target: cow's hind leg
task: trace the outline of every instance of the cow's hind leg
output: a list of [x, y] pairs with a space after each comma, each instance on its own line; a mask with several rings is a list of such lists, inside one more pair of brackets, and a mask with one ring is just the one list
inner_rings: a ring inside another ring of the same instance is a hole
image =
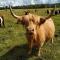
[[51, 38], [51, 42], [53, 45], [53, 38]]

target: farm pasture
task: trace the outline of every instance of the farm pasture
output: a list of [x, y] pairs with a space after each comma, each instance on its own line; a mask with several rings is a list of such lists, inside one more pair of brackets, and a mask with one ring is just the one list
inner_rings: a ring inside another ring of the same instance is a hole
[[[33, 57], [35, 56], [28, 56], [27, 53], [27, 44], [26, 46], [27, 42], [27, 41], [25, 37], [25, 28], [20, 24], [16, 24], [16, 19], [14, 19], [10, 13], [9, 8], [6, 12], [6, 10], [0, 10], [0, 15], [1, 13], [4, 17], [5, 23], [5, 28], [1, 27], [3, 28], [0, 28], [0, 60], [41, 60], [38, 58]], [[52, 44], [49, 42], [44, 45], [41, 51], [42, 56], [42, 60], [60, 60], [60, 15], [55, 15], [57, 16], [53, 16], [52, 18], [55, 24], [56, 32], [55, 34], [57, 35], [54, 39], [54, 43]], [[48, 9], [43, 9], [45, 8], [41, 9], [37, 9], [36, 13], [35, 10], [36, 9], [27, 9], [31, 11], [29, 12], [39, 15], [46, 16], [47, 15], [46, 10]], [[26, 9], [13, 9], [14, 12], [18, 15], [23, 15], [25, 10], [28, 10]]]

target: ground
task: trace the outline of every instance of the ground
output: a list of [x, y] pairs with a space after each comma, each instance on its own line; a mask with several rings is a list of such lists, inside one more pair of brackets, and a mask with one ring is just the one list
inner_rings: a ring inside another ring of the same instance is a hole
[[[52, 45], [50, 41], [43, 46], [41, 52], [41, 58], [38, 58], [32, 55], [33, 56], [28, 56], [27, 53], [27, 48], [28, 50], [27, 45], [27, 40], [25, 36], [25, 28], [20, 24], [16, 24], [16, 19], [14, 19], [11, 15], [9, 10], [8, 9], [6, 10], [0, 10], [0, 14], [4, 16], [5, 23], [5, 27], [1, 27], [0, 30], [0, 60], [60, 60], [60, 15], [53, 16], [52, 18], [55, 24], [56, 31], [55, 34], [56, 35], [58, 36], [55, 36], [54, 41], [54, 42]], [[33, 13], [39, 15], [46, 16], [47, 15], [46, 10], [47, 9], [42, 8], [44, 9], [37, 9], [37, 12], [35, 12], [35, 9], [29, 9], [31, 13]], [[18, 15], [23, 15], [25, 10], [28, 10], [26, 9], [13, 9], [14, 12]]]

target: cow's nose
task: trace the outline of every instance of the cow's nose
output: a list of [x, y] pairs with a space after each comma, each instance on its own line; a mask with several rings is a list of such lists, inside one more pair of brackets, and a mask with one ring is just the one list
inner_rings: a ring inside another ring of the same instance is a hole
[[34, 29], [33, 29], [30, 31], [34, 31]]

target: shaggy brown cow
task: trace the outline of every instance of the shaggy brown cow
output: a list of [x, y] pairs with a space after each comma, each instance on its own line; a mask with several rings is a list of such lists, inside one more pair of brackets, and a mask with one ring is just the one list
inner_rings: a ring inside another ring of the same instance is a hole
[[31, 54], [32, 49], [35, 45], [36, 48], [38, 48], [38, 56], [40, 56], [40, 52], [41, 48], [44, 44], [46, 42], [49, 40], [52, 40], [52, 44], [53, 43], [53, 39], [55, 31], [55, 27], [52, 19], [50, 18], [52, 15], [47, 16], [49, 17], [44, 18], [40, 18], [40, 22], [37, 24], [32, 20], [33, 21], [29, 21], [29, 24], [26, 29], [26, 36], [28, 41], [28, 45], [29, 49], [28, 54]]
[[40, 50], [43, 45], [45, 42], [46, 41], [50, 39], [52, 39], [52, 43], [53, 41], [54, 34], [55, 30], [55, 27], [53, 22], [51, 18], [49, 18], [53, 15], [51, 14], [48, 16], [44, 18], [41, 17], [30, 13], [27, 13], [23, 16], [18, 16], [13, 13], [10, 7], [10, 11], [13, 17], [14, 17], [19, 20], [17, 22], [19, 21], [23, 24], [21, 25], [25, 25], [26, 29], [26, 35], [28, 42], [29, 51], [27, 52], [30, 54], [33, 47], [34, 46], [35, 46], [39, 49], [38, 56], [40, 56]]

